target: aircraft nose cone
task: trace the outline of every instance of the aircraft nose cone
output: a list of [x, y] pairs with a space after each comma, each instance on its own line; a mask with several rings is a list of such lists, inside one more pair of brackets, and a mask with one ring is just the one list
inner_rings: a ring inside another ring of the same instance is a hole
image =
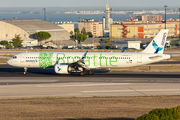
[[12, 65], [12, 60], [10, 58], [7, 62], [8, 65]]

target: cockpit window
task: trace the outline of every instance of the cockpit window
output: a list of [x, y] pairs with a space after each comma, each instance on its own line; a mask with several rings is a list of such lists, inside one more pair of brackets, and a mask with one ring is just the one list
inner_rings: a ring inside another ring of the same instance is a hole
[[16, 59], [17, 57], [18, 56], [13, 56], [13, 59]]

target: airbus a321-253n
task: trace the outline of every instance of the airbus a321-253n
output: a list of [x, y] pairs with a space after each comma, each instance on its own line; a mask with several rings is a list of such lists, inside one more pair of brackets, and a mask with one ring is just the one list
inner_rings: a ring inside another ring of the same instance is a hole
[[15, 55], [10, 59], [6, 63], [12, 66], [25, 68], [24, 69], [24, 74], [27, 74], [27, 69], [30, 68], [44, 68], [53, 67], [56, 73], [59, 74], [66, 74], [77, 73], [82, 76], [83, 75], [85, 75], [85, 70], [87, 70], [89, 75], [95, 74], [94, 73], [93, 69], [100, 68], [123, 68], [139, 66], [152, 63], [161, 61], [165, 59], [169, 59], [170, 55], [166, 54], [163, 54], [165, 43], [167, 38], [168, 30], [166, 30], [162, 29], [157, 35], [150, 43], [142, 52], [89, 52], [84, 52], [86, 53], [80, 52], [27, 52], [19, 53]]

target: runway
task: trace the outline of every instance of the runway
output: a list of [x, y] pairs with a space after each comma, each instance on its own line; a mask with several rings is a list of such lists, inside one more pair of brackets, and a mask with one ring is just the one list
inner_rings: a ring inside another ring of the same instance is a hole
[[96, 70], [94, 75], [79, 76], [75, 74], [71, 75], [56, 75], [53, 69], [28, 69], [28, 75], [23, 75], [23, 68], [17, 68], [11, 67], [7, 65], [0, 65], [0, 98], [37, 97], [57, 96], [64, 97], [81, 97], [104, 96], [140, 96], [163, 95], [180, 95], [180, 73], [153, 73], [147, 72], [149, 73], [143, 72], [111, 72], [107, 70]]

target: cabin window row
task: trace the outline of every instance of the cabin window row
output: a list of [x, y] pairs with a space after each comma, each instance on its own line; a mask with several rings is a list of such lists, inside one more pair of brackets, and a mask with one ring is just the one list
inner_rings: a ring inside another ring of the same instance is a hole
[[[130, 57], [99, 57], [99, 59], [130, 59]], [[26, 59], [49, 59], [52, 57], [26, 57]], [[73, 60], [73, 57], [58, 57], [58, 59], [66, 59], [67, 58], [68, 59], [72, 58]], [[93, 59], [93, 57], [85, 57], [85, 59]], [[80, 59], [80, 57], [74, 57], [74, 59]], [[15, 55], [14, 59], [16, 57]]]
[[26, 57], [26, 59], [50, 59], [52, 57]]
[[[130, 57], [101, 57], [101, 59], [130, 59]], [[100, 60], [100, 57], [99, 58]]]

